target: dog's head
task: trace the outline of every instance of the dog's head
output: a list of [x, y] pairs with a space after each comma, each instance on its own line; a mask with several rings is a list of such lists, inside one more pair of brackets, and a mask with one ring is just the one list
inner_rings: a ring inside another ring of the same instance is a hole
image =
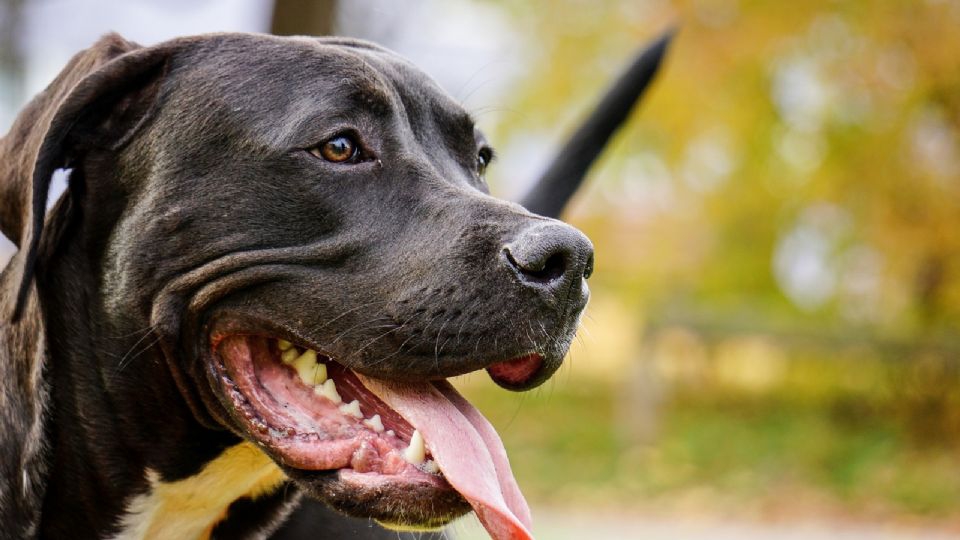
[[[359, 41], [225, 34], [176, 40], [145, 49], [111, 36], [83, 54], [40, 99], [40, 123], [17, 122], [25, 158], [7, 168], [7, 177], [23, 179], [4, 199], [19, 211], [0, 224], [22, 247], [13, 263], [23, 275], [22, 305], [36, 263], [43, 273], [56, 268], [60, 243], [82, 241], [99, 271], [97, 290], [109, 328], [134, 329], [150, 324], [160, 343], [170, 377], [201, 423], [227, 429], [257, 444], [310, 492], [347, 512], [402, 524], [439, 525], [473, 507], [491, 532], [505, 536], [529, 528], [529, 512], [512, 478], [501, 443], [489, 425], [444, 379], [485, 368], [499, 385], [524, 390], [544, 381], [560, 366], [587, 300], [586, 280], [592, 271], [592, 244], [574, 228], [489, 196], [483, 175], [493, 153], [469, 115], [427, 76], [388, 50]], [[43, 234], [43, 212], [50, 176], [59, 167], [72, 167], [69, 190]]]

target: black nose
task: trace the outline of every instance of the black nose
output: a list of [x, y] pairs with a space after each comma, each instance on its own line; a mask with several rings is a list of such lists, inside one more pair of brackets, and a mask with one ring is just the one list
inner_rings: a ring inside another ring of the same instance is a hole
[[525, 229], [510, 243], [504, 247], [503, 253], [506, 264], [512, 268], [521, 282], [528, 286], [540, 288], [546, 293], [555, 295], [568, 290], [571, 283], [590, 277], [593, 270], [593, 247], [588, 238], [575, 228], [559, 222], [539, 222]]

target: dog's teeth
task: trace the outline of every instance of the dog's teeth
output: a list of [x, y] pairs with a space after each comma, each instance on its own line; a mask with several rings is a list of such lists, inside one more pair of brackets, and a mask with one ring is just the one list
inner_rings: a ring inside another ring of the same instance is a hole
[[336, 404], [342, 403], [342, 399], [337, 390], [333, 379], [327, 379], [323, 384], [315, 387], [314, 391], [316, 395], [324, 397]]
[[411, 464], [418, 465], [424, 462], [426, 453], [424, 441], [418, 430], [415, 430], [412, 435], [410, 443], [404, 452], [404, 459]]
[[327, 372], [327, 368], [326, 364], [317, 362], [313, 371], [312, 383], [308, 383], [314, 386], [323, 384], [328, 380]]
[[281, 353], [281, 359], [284, 364], [291, 364], [299, 357], [299, 353], [296, 349], [291, 347]]
[[432, 474], [436, 474], [440, 472], [439, 465], [433, 460], [426, 460], [420, 468], [424, 472]]
[[285, 351], [289, 350], [292, 346], [292, 344], [288, 341], [279, 338], [278, 343], [278, 347], [280, 351]]
[[341, 405], [338, 409], [344, 414], [359, 419], [363, 418], [363, 417], [358, 400], [354, 400], [347, 404]]
[[397, 436], [396, 435], [394, 431], [395, 430], [388, 430], [385, 432], [388, 436], [393, 437]]
[[384, 429], [381, 418], [379, 414], [374, 414], [371, 418], [364, 420], [363, 424], [370, 428], [374, 431], [378, 433], [383, 432]]
[[299, 376], [303, 383], [310, 386], [314, 386], [315, 373], [319, 371], [317, 367], [317, 359], [316, 352], [312, 350], [307, 350], [293, 361], [292, 365], [297, 371]]

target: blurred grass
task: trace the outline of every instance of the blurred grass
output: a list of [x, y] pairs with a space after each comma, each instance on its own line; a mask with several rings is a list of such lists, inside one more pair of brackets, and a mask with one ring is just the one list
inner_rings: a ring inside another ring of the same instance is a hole
[[[463, 392], [488, 416], [503, 436], [517, 477], [531, 503], [537, 506], [614, 508], [619, 510], [672, 509], [686, 513], [732, 513], [758, 517], [814, 515], [955, 522], [960, 515], [960, 456], [956, 429], [949, 415], [960, 385], [943, 371], [915, 362], [892, 362], [792, 356], [779, 382], [762, 390], [731, 389], [706, 376], [695, 383], [671, 381], [667, 397], [657, 404], [657, 429], [638, 438], [630, 424], [637, 415], [627, 379], [593, 379], [572, 374], [526, 395], [509, 395], [486, 381], [470, 380]], [[937, 384], [917, 386], [919, 379], [935, 376]]]

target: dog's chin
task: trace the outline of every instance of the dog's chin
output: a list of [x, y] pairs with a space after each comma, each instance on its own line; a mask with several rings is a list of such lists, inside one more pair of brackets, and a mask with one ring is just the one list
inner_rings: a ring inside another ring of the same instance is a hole
[[359, 473], [351, 469], [341, 469], [333, 473], [286, 469], [287, 473], [306, 493], [325, 502], [343, 513], [359, 518], [372, 518], [388, 528], [403, 530], [426, 530], [439, 528], [471, 510], [469, 503], [446, 482], [428, 481], [424, 482], [414, 478], [374, 473]]
[[252, 440], [284, 469], [287, 475], [308, 492], [346, 514], [378, 520], [385, 525], [400, 528], [437, 528], [472, 509], [480, 509], [494, 526], [523, 532], [530, 515], [510, 473], [501, 442], [489, 425], [446, 381], [402, 383], [383, 381], [362, 376], [320, 353], [276, 338], [231, 328], [229, 332], [211, 334], [211, 374], [215, 391], [242, 435]]

